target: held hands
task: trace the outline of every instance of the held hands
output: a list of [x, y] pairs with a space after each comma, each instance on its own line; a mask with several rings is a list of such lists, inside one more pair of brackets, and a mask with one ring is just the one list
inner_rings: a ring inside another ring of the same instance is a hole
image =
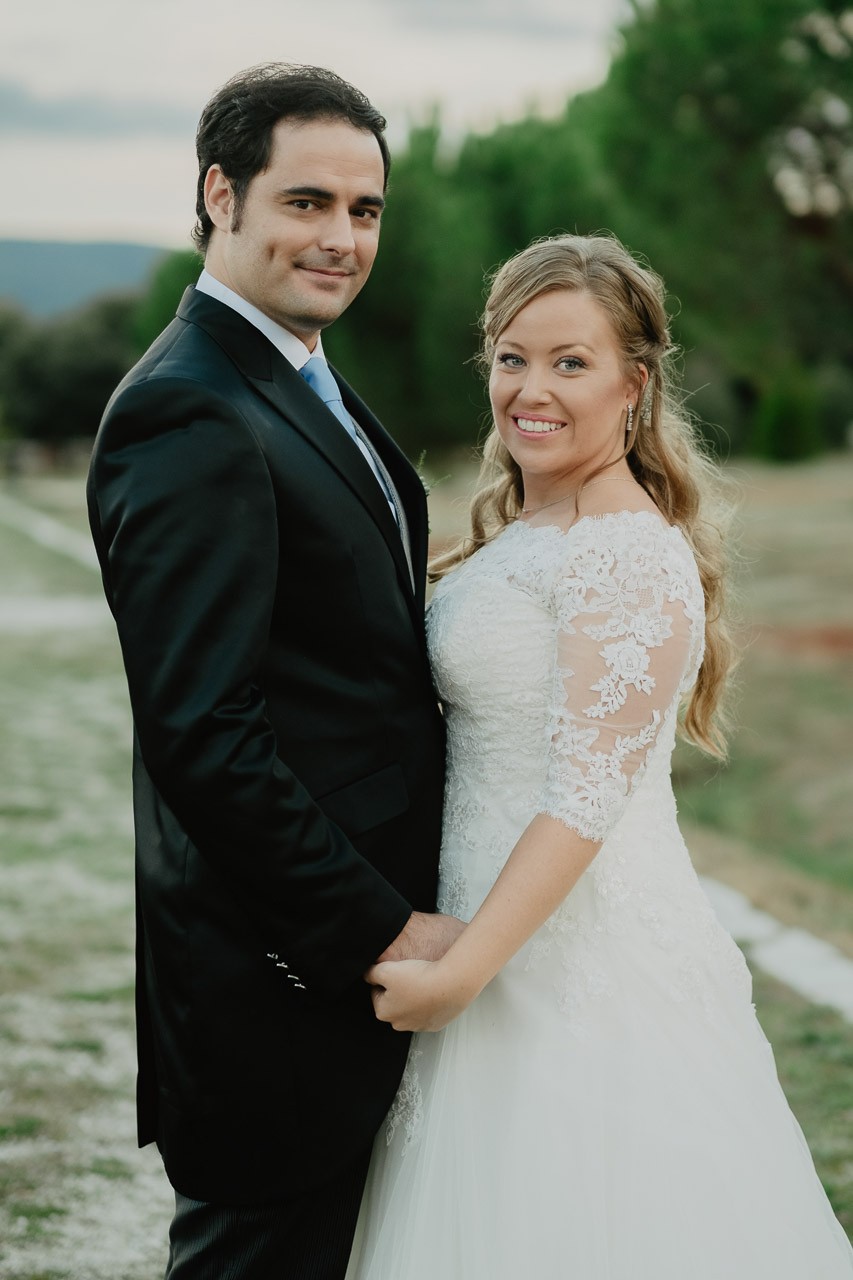
[[448, 960], [431, 961], [416, 959], [376, 963], [364, 977], [372, 986], [371, 995], [376, 1018], [389, 1023], [398, 1031], [438, 1031], [460, 1014], [478, 993]]
[[400, 1031], [423, 1030], [439, 1030], [459, 1014], [477, 993], [475, 989], [468, 994], [450, 962], [443, 958], [467, 927], [463, 921], [448, 915], [413, 912], [403, 931], [386, 949], [364, 978], [372, 987], [371, 996], [376, 1017]]
[[522, 834], [486, 898], [468, 926], [448, 916], [413, 913], [405, 927], [365, 976], [374, 988], [372, 996], [376, 1016], [399, 1030], [439, 1030], [462, 1012], [564, 900], [600, 849], [599, 842], [589, 841], [548, 815], [537, 814]]
[[433, 914], [414, 911], [410, 917], [404, 929], [378, 958], [378, 962], [410, 960], [414, 959], [436, 961], [442, 958], [466, 927], [465, 922], [453, 916], [437, 913]]

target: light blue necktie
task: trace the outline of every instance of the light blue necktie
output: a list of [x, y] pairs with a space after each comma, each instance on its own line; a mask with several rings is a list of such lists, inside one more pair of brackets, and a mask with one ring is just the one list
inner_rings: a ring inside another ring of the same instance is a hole
[[362, 453], [374, 473], [387, 501], [400, 533], [412, 582], [414, 586], [409, 532], [402, 505], [390, 474], [372, 444], [358, 427], [344, 406], [338, 386], [325, 360], [312, 356], [298, 372], [345, 428]]
[[338, 386], [325, 360], [312, 356], [300, 370], [301, 375], [346, 429], [350, 436], [355, 440], [356, 434], [354, 423], [343, 403]]

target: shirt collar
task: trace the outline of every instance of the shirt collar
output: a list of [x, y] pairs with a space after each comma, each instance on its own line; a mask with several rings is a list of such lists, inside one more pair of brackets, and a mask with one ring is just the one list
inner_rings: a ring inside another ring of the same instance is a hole
[[318, 357], [325, 360], [320, 335], [312, 353], [305, 344], [291, 332], [277, 323], [244, 298], [203, 269], [195, 286], [198, 291], [205, 293], [230, 307], [245, 318], [267, 337], [296, 370], [301, 370], [309, 358]]

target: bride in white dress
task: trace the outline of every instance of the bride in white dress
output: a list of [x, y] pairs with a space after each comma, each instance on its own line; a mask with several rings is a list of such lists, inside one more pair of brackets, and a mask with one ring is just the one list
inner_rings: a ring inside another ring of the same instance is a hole
[[714, 716], [731, 652], [719, 615], [722, 591], [720, 538], [706, 505], [714, 471], [699, 453], [667, 384], [668, 336], [661, 282], [609, 237], [562, 237], [534, 244], [500, 269], [483, 318], [495, 427], [485, 449], [492, 482], [474, 502], [472, 538], [444, 557], [427, 624], [437, 684], [446, 712], [450, 748], [439, 908], [472, 922], [442, 960], [378, 964], [370, 973], [377, 1016], [416, 1034], [398, 1097], [376, 1145], [348, 1280], [835, 1280], [853, 1276], [853, 1251], [834, 1217], [776, 1077], [772, 1054], [753, 1013], [748, 968], [702, 893], [677, 825], [669, 767], [681, 708], [686, 733], [704, 749], [721, 750]]

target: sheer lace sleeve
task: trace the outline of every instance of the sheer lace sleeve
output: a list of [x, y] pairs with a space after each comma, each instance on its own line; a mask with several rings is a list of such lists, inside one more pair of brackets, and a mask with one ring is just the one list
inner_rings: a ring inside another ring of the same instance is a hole
[[645, 768], [646, 759], [666, 718], [676, 713], [681, 694], [693, 681], [701, 654], [702, 596], [694, 561], [679, 532], [665, 528], [652, 513], [623, 513], [584, 521], [581, 536], [566, 540], [570, 552], [552, 586], [552, 605], [556, 620], [556, 646], [549, 768], [541, 809], [590, 840], [602, 841], [623, 812]]

